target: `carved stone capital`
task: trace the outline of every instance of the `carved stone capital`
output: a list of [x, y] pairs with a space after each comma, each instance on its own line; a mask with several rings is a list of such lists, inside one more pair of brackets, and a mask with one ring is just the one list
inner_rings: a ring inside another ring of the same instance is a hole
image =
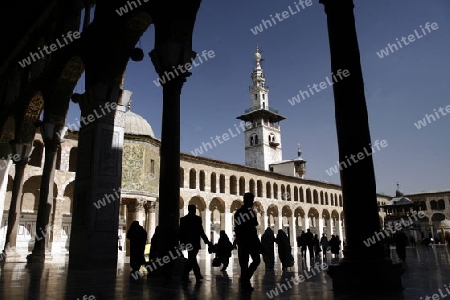
[[145, 212], [145, 209], [146, 201], [138, 199], [137, 198], [135, 205], [135, 211], [138, 212]]
[[147, 202], [145, 206], [146, 210], [146, 212], [151, 213], [155, 213], [157, 209], [157, 202], [153, 201], [149, 202]]

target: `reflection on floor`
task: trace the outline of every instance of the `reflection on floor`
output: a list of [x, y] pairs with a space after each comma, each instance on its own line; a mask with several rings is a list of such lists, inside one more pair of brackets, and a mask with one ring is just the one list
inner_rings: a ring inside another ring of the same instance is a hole
[[[0, 299], [40, 299], [44, 300], [77, 299], [180, 299], [212, 299], [216, 300], [231, 299], [313, 299], [418, 299], [432, 299], [434, 294], [438, 294], [433, 299], [440, 299], [449, 294], [444, 287], [450, 290], [450, 262], [449, 247], [438, 245], [431, 247], [420, 246], [407, 248], [407, 256], [406, 271], [402, 278], [405, 289], [403, 293], [387, 296], [364, 296], [360, 295], [334, 296], [330, 277], [318, 267], [314, 268], [315, 262], [323, 263], [322, 259], [314, 261], [308, 258], [304, 261], [297, 259], [295, 266], [286, 272], [282, 272], [280, 264], [276, 263], [275, 271], [266, 272], [263, 261], [252, 280], [255, 291], [248, 293], [239, 292], [239, 269], [235, 250], [227, 273], [220, 272], [220, 268], [211, 267], [212, 256], [202, 249], [199, 256], [202, 273], [205, 278], [201, 284], [195, 284], [195, 279], [192, 275], [192, 283], [183, 286], [176, 279], [171, 282], [165, 282], [161, 279], [143, 277], [136, 281], [130, 279], [129, 259], [121, 258], [117, 270], [91, 273], [67, 271], [67, 256], [61, 257], [59, 264], [57, 258], [46, 264], [44, 270], [26, 266], [25, 261], [2, 263], [0, 269]], [[329, 254], [325, 262], [329, 264], [336, 263]], [[397, 259], [394, 248], [392, 250], [394, 261]], [[299, 257], [295, 248], [294, 257]]]

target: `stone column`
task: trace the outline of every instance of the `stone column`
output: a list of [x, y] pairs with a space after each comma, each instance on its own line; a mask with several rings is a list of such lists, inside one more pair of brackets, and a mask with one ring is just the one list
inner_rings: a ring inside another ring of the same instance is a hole
[[[33, 251], [27, 258], [27, 262], [36, 262], [43, 263], [45, 259], [45, 255], [49, 242], [49, 233], [52, 228], [48, 228], [50, 220], [50, 216], [53, 210], [53, 191], [57, 152], [61, 144], [60, 135], [61, 127], [51, 123], [43, 123], [41, 126], [41, 130], [45, 146], [45, 157], [39, 195], [39, 201], [36, 225], [36, 233]], [[49, 134], [50, 138], [45, 136]]]
[[276, 221], [276, 231], [280, 230], [278, 229], [283, 229], [283, 219], [282, 210], [279, 210], [278, 215]]
[[[15, 175], [13, 185], [11, 200], [8, 216], [8, 225], [6, 235], [4, 248], [4, 252], [9, 256], [17, 256], [16, 244], [17, 236], [17, 232], [19, 224], [19, 216], [21, 207], [22, 199], [22, 191], [24, 180], [24, 174], [25, 168], [28, 162], [29, 156], [24, 157], [22, 156], [20, 160], [15, 163]], [[26, 146], [31, 148], [31, 145]]]
[[[151, 59], [160, 78], [165, 78], [164, 82], [161, 81], [163, 88], [163, 109], [160, 154], [159, 211], [159, 220], [161, 235], [159, 256], [162, 256], [178, 243], [179, 217], [180, 185], [180, 101], [182, 87], [187, 78], [191, 73], [187, 72], [175, 75], [173, 72], [179, 66], [185, 66], [186, 63], [190, 63], [195, 56], [195, 52], [192, 51], [185, 45], [168, 40], [162, 42], [161, 38], [156, 38], [155, 49], [150, 52]], [[156, 36], [160, 37], [161, 34], [159, 25], [155, 25], [156, 31]], [[162, 20], [156, 19], [154, 24], [159, 24]], [[169, 72], [172, 72], [172, 78], [168, 77]]]
[[146, 207], [146, 215], [147, 213], [146, 224], [147, 237], [148, 242], [150, 242], [153, 235], [155, 231], [156, 225], [156, 202], [152, 201], [153, 202], [147, 202]]
[[[330, 266], [329, 273], [333, 280], [333, 290], [337, 292], [380, 292], [390, 290], [397, 290], [401, 288], [400, 269], [394, 268], [391, 262], [385, 259], [381, 242], [366, 248], [364, 241], [380, 230], [376, 193], [375, 177], [372, 156], [368, 155], [357, 163], [342, 169], [340, 173], [341, 179], [347, 243], [344, 253], [344, 258], [339, 266]], [[354, 6], [352, 0], [319, 0], [324, 5], [327, 16], [331, 59], [331, 69], [333, 74], [337, 79], [333, 85], [335, 104], [335, 112], [339, 157], [339, 161], [345, 161], [346, 157], [367, 152], [371, 154], [371, 143], [360, 58], [353, 11]]]
[[297, 237], [296, 228], [296, 218], [294, 214], [291, 214], [293, 215], [289, 218], [289, 222], [290, 238], [290, 242], [292, 247], [295, 247], [296, 245], [296, 235]]
[[317, 234], [319, 238], [320, 240], [320, 238], [324, 232], [324, 220], [322, 216], [319, 216], [318, 223], [318, 227], [316, 231]]
[[306, 231], [309, 227], [310, 226], [309, 222], [309, 218], [308, 215], [305, 214], [305, 217], [303, 219], [303, 230], [306, 234]]
[[124, 239], [123, 243], [125, 244], [126, 256], [130, 256], [130, 243], [129, 239], [126, 238], [126, 235], [130, 227], [132, 222], [136, 220], [136, 204], [135, 202], [131, 202], [126, 205], [126, 231], [124, 235]]
[[92, 270], [116, 268], [117, 264], [117, 239], [119, 214], [121, 199], [120, 190], [122, 174], [122, 154], [124, 134], [124, 119], [125, 107], [129, 101], [131, 92], [117, 88], [112, 85], [98, 83], [92, 87], [84, 94], [72, 99], [80, 103], [82, 126], [79, 133], [77, 167], [73, 204], [73, 213], [69, 257], [69, 269], [78, 270]]
[[[205, 215], [203, 222], [204, 231], [207, 237], [211, 240], [211, 222], [212, 224], [211, 217], [212, 214], [208, 207], [206, 207], [204, 213], [204, 217]], [[203, 241], [202, 242], [203, 244]]]
[[3, 213], [5, 208], [4, 207], [7, 190], [9, 170], [12, 164], [12, 160], [10, 159], [0, 159], [0, 226], [2, 223]]
[[62, 230], [63, 218], [63, 209], [65, 198], [62, 196], [58, 196], [55, 201], [55, 205], [53, 213], [53, 219], [51, 225], [51, 241], [50, 245], [51, 253], [60, 253], [62, 250], [63, 246], [61, 243]]
[[147, 221], [146, 220], [146, 216], [145, 207], [146, 201], [141, 199], [136, 199], [135, 209], [136, 213], [136, 219], [139, 223], [141, 226], [145, 227]]
[[268, 220], [267, 219], [265, 215], [265, 212], [261, 211], [261, 220], [262, 224], [261, 225], [262, 229], [262, 233], [264, 233], [264, 232], [268, 226], [267, 223]]

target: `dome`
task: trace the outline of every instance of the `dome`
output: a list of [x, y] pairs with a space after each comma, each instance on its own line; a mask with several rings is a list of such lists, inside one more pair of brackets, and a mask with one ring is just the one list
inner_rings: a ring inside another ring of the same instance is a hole
[[130, 110], [128, 110], [125, 114], [125, 124], [124, 133], [130, 135], [151, 136], [149, 137], [155, 138], [153, 130], [150, 124], [141, 116], [135, 113]]

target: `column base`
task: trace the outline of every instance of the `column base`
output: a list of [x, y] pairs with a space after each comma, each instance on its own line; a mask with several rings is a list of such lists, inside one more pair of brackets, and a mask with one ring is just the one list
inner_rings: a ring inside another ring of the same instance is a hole
[[403, 290], [401, 279], [401, 275], [406, 271], [401, 263], [394, 264], [388, 260], [383, 260], [381, 261], [364, 261], [342, 262], [338, 265], [333, 265], [329, 266], [328, 275], [332, 278], [333, 286], [333, 291], [338, 294], [384, 294]]
[[43, 263], [46, 261], [52, 260], [53, 258], [50, 252], [46, 250], [45, 252], [33, 252], [30, 254], [26, 256], [27, 262], [28, 263]]
[[2, 254], [2, 258], [6, 261], [8, 259], [16, 258], [20, 258], [22, 256], [16, 251], [18, 250], [14, 247], [12, 248], [8, 247]]

